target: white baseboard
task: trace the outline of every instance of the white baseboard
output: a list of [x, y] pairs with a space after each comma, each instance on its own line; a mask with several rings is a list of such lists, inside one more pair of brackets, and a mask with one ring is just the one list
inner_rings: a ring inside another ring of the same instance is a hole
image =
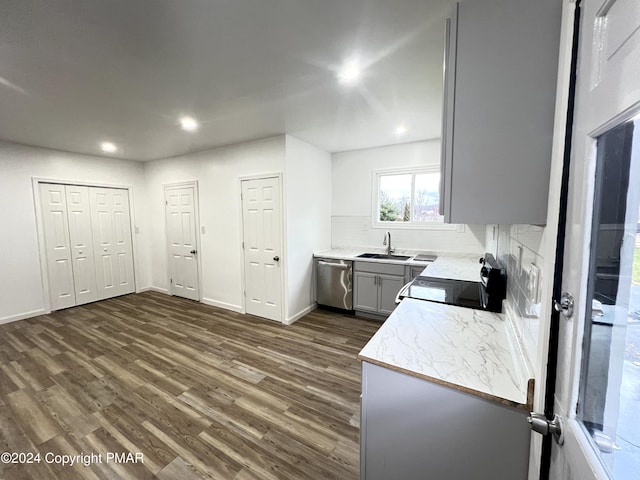
[[145, 287], [138, 289], [136, 293], [142, 293], [147, 291], [151, 291], [166, 294], [168, 295], [169, 293], [168, 289], [167, 289], [151, 286], [147, 287]]
[[233, 311], [239, 313], [244, 313], [242, 306], [240, 306], [206, 298], [202, 298], [200, 302], [210, 306], [218, 307], [224, 309]]
[[290, 325], [314, 310], [317, 308], [317, 304], [312, 305], [305, 308], [301, 311], [294, 315], [286, 319], [283, 323], [286, 325]]
[[36, 310], [19, 314], [0, 318], [0, 324], [4, 324], [13, 322], [41, 315], [50, 313], [43, 309]]

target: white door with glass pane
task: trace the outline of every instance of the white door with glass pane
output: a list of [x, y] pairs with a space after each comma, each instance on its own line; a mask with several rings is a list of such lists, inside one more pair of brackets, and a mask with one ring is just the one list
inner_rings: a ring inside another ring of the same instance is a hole
[[555, 404], [555, 411], [565, 418], [565, 442], [563, 446], [553, 445], [550, 479], [584, 480], [610, 477], [619, 480], [640, 479], [640, 246], [638, 211], [640, 204], [640, 121], [634, 120], [640, 113], [640, 4], [635, 0], [582, 1], [578, 73], [567, 217], [562, 290], [570, 292], [575, 296], [575, 310], [572, 318], [561, 317]]
[[165, 199], [166, 221], [169, 257], [170, 294], [198, 301], [200, 297], [199, 292], [199, 273], [197, 258], [198, 250], [198, 227], [196, 222], [197, 204], [196, 185], [165, 186]]
[[245, 307], [246, 313], [277, 321], [282, 321], [282, 295], [283, 273], [281, 265], [282, 261], [282, 236], [280, 182], [278, 177], [242, 180], [242, 194], [243, 236], [245, 283]]

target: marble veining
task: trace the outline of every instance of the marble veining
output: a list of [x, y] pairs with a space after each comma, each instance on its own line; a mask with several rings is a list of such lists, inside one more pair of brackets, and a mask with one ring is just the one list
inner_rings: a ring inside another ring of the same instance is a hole
[[358, 358], [443, 383], [471, 392], [522, 405], [527, 404], [527, 384], [523, 379], [511, 345], [507, 323], [504, 317], [495, 313], [405, 298], [360, 353]]
[[481, 256], [474, 256], [468, 255], [466, 256], [439, 256], [433, 263], [429, 264], [425, 271], [420, 275], [436, 278], [460, 280], [478, 282], [480, 281], [480, 270], [481, 266], [478, 260]]

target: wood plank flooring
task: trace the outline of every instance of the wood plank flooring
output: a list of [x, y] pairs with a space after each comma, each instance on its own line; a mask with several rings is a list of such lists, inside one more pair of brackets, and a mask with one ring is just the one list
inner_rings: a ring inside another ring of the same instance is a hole
[[[0, 452], [41, 453], [41, 462], [29, 464], [0, 464], [0, 479], [225, 479], [251, 480], [358, 479], [359, 466], [359, 418], [360, 366], [355, 357], [381, 323], [319, 310], [288, 326], [157, 293], [147, 292], [112, 299], [0, 326]], [[143, 454], [143, 461], [108, 462], [107, 453]], [[62, 466], [53, 455], [81, 456], [75, 466]], [[89, 454], [103, 454], [98, 463]]]

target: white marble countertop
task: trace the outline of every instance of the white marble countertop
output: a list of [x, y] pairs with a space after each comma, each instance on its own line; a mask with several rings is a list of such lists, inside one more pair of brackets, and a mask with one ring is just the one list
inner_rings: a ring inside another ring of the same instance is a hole
[[[357, 256], [365, 252], [378, 253], [386, 253], [384, 249], [374, 248], [335, 248], [328, 250], [314, 253], [315, 257], [334, 259], [383, 263], [400, 264], [414, 266], [422, 266], [429, 267], [429, 276], [437, 278], [448, 278], [475, 281], [479, 281], [479, 276], [480, 266], [477, 260], [483, 255], [479, 254], [460, 254], [450, 253], [442, 254], [434, 252], [427, 252], [408, 250], [395, 250], [394, 254], [412, 257], [406, 260], [363, 258]], [[417, 255], [424, 253], [439, 257], [433, 262], [416, 260], [412, 259]], [[433, 274], [431, 272], [434, 266], [436, 267]]]
[[480, 270], [481, 266], [479, 262], [480, 255], [464, 255], [458, 256], [444, 255], [438, 257], [433, 263], [429, 264], [427, 270], [421, 274], [433, 278], [442, 278], [469, 281], [480, 282]]
[[516, 338], [506, 317], [495, 313], [405, 298], [357, 356], [362, 361], [370, 362], [501, 403], [523, 409], [530, 409], [532, 404], [533, 382], [527, 370]]

